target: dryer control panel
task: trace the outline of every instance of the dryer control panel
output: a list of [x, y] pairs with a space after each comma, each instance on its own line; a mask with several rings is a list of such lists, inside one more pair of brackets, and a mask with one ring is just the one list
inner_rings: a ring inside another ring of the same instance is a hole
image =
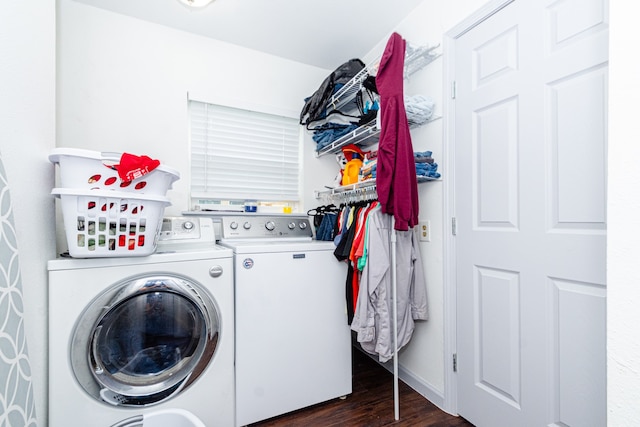
[[241, 215], [236, 216], [224, 216], [221, 220], [221, 227], [222, 239], [241, 239], [245, 238], [254, 239], [283, 239], [292, 238], [309, 240], [312, 239], [313, 234], [308, 217], [285, 215], [279, 216]]

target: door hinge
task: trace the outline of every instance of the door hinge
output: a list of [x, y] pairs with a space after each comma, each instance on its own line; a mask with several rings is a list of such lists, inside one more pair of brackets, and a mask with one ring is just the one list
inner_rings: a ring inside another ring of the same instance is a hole
[[451, 99], [455, 99], [456, 97], [456, 83], [457, 82], [453, 81], [451, 83]]
[[452, 358], [452, 360], [453, 372], [457, 372], [457, 353], [453, 353]]
[[451, 222], [451, 231], [453, 236], [455, 236], [457, 233], [457, 228], [456, 217], [452, 217]]

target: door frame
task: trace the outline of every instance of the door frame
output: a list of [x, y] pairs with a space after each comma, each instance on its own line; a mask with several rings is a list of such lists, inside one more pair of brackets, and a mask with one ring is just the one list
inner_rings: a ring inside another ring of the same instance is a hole
[[444, 266], [443, 270], [444, 332], [443, 336], [444, 340], [444, 410], [452, 414], [458, 414], [457, 395], [457, 375], [454, 371], [454, 355], [458, 352], [456, 343], [457, 337], [457, 310], [456, 295], [457, 291], [456, 258], [456, 245], [454, 233], [454, 220], [456, 216], [455, 199], [455, 183], [456, 175], [455, 166], [456, 138], [455, 107], [455, 48], [457, 39], [516, 0], [492, 0], [449, 30], [443, 36], [443, 54], [445, 59], [443, 73], [443, 103], [444, 115], [443, 156], [447, 178], [443, 180], [443, 216], [444, 220], [443, 257]]

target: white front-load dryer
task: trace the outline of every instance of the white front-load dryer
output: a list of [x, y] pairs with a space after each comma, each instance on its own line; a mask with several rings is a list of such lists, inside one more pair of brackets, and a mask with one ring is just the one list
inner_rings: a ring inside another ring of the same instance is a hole
[[142, 257], [87, 259], [58, 259], [49, 261], [49, 427], [63, 427], [112, 426], [166, 409], [186, 410], [201, 420], [207, 427], [235, 425], [234, 346], [234, 284], [232, 250], [213, 245], [203, 249], [179, 250]]

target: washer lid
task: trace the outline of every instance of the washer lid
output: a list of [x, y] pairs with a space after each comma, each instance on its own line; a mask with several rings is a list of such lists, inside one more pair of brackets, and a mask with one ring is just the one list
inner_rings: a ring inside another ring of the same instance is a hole
[[231, 241], [221, 241], [220, 244], [233, 249], [236, 254], [269, 253], [299, 252], [322, 251], [334, 251], [336, 247], [332, 241], [302, 240], [247, 240]]

